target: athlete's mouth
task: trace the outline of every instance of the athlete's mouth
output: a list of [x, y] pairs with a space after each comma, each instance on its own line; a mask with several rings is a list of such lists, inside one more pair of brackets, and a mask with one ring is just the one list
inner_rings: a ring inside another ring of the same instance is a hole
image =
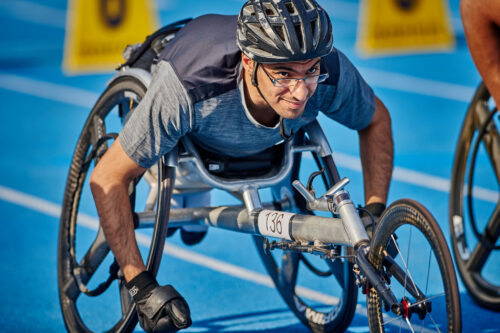
[[284, 99], [282, 100], [291, 108], [295, 109], [299, 109], [303, 107], [305, 105], [306, 101], [292, 101]]

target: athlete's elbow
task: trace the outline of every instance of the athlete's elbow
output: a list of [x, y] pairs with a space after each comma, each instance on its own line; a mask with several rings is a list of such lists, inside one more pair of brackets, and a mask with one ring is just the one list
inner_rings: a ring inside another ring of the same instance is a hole
[[99, 169], [94, 169], [91, 174], [90, 177], [89, 182], [91, 191], [94, 197], [95, 197], [105, 192], [104, 189], [106, 186], [106, 178]]

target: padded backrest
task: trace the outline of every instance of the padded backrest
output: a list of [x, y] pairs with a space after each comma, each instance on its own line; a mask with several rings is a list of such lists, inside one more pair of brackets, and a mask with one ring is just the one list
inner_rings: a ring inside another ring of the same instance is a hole
[[156, 31], [151, 35], [147, 36], [144, 42], [142, 43], [127, 46], [123, 53], [126, 62], [120, 65], [117, 69], [127, 66], [132, 67], [138, 67], [150, 72], [151, 66], [157, 57], [164, 48], [167, 43], [174, 37], [176, 32], [182, 28], [187, 23], [193, 19], [189, 18], [187, 19], [181, 20], [165, 26]]

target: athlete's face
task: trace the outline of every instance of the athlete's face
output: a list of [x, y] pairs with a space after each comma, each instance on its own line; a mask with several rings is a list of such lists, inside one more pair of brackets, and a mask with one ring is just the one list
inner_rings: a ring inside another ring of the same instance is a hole
[[313, 94], [317, 87], [317, 83], [308, 83], [304, 80], [280, 80], [283, 79], [299, 79], [319, 75], [320, 73], [320, 58], [316, 58], [310, 60], [298, 62], [270, 64], [261, 64], [257, 70], [258, 86], [270, 106], [281, 116], [285, 118], [294, 119], [299, 117], [303, 114], [307, 101]]

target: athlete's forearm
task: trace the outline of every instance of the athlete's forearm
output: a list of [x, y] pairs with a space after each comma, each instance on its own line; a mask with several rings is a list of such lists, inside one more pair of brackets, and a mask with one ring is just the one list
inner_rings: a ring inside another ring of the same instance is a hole
[[500, 102], [500, 5], [500, 0], [462, 0], [460, 6], [466, 39], [471, 55], [478, 70], [482, 78], [498, 106]]
[[93, 183], [92, 187], [92, 191], [99, 216], [100, 223], [106, 237], [106, 239], [122, 270], [127, 281], [130, 280], [145, 269], [135, 238], [133, 222], [127, 188], [124, 184], [101, 184]]
[[359, 132], [361, 161], [363, 170], [363, 174], [365, 193], [365, 204], [377, 202], [386, 203], [390, 183], [392, 175], [393, 163], [393, 143], [390, 116], [386, 108], [380, 100], [376, 97], [376, 108], [375, 113], [369, 126]]
[[140, 174], [145, 171], [127, 157], [118, 140], [109, 149], [99, 162], [91, 175], [90, 183], [92, 192], [103, 230], [110, 248], [115, 256], [127, 282], [145, 269], [145, 267], [136, 242], [133, 223], [133, 219], [128, 192], [128, 187], [131, 181]]

